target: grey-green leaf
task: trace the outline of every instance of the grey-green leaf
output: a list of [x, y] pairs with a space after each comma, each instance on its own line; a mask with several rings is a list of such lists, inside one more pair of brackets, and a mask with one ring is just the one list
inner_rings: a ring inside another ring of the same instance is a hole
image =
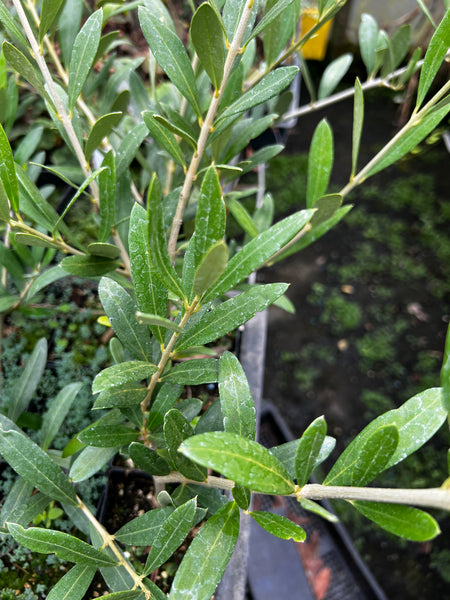
[[78, 382], [66, 385], [56, 396], [56, 397], [49, 402], [48, 408], [43, 417], [40, 433], [41, 446], [44, 451], [49, 447], [64, 421], [77, 395], [83, 384]]
[[16, 541], [33, 551], [43, 553], [54, 553], [59, 557], [65, 560], [79, 564], [88, 564], [96, 567], [101, 566], [111, 566], [117, 563], [117, 559], [112, 559], [103, 552], [75, 537], [59, 531], [45, 529], [38, 527], [34, 527], [26, 529], [17, 524], [9, 523], [8, 526], [9, 531]]
[[318, 98], [320, 100], [329, 96], [335, 89], [347, 72], [353, 60], [352, 54], [346, 53], [331, 62], [326, 68], [323, 74], [319, 85]]
[[63, 0], [43, 0], [40, 14], [39, 33], [39, 43], [42, 43], [43, 39], [45, 35], [51, 27], [63, 4]]
[[249, 511], [249, 513], [258, 524], [274, 536], [287, 540], [292, 539], [296, 542], [303, 542], [306, 538], [306, 533], [304, 529], [284, 516], [278, 514], [262, 511]]
[[249, 384], [243, 369], [237, 358], [230, 352], [224, 352], [219, 360], [219, 393], [225, 431], [232, 432], [251, 440], [254, 440], [256, 435], [256, 423], [255, 408]]
[[128, 383], [110, 388], [100, 393], [100, 395], [96, 398], [93, 409], [120, 408], [125, 408], [134, 407], [140, 404], [144, 399], [147, 393], [147, 390], [144, 386], [137, 382], [132, 381]]
[[196, 510], [196, 501], [193, 499], [175, 509], [164, 521], [161, 525], [153, 542], [144, 567], [144, 574], [149, 574], [155, 569], [163, 564], [183, 542], [192, 527]]
[[159, 64], [169, 78], [187, 100], [198, 116], [201, 116], [197, 89], [194, 75], [190, 61], [182, 43], [178, 36], [147, 8], [141, 6], [139, 9], [139, 19], [144, 36], [150, 48]]
[[199, 297], [206, 291], [212, 287], [221, 276], [225, 269], [228, 261], [228, 249], [226, 243], [221, 240], [211, 247], [202, 259], [195, 272], [192, 286], [194, 294]]
[[337, 460], [325, 479], [324, 484], [333, 485], [340, 481], [347, 480], [346, 471], [352, 467], [356, 457], [360, 454], [362, 448], [371, 435], [381, 427], [388, 425], [393, 425], [397, 427], [399, 432], [399, 441], [396, 449], [384, 468], [388, 468], [401, 461], [423, 445], [439, 429], [446, 419], [447, 415], [441, 404], [442, 392], [440, 388], [431, 388], [413, 397], [398, 408], [387, 412], [372, 421], [347, 447]]
[[157, 120], [155, 118], [155, 114], [151, 111], [146, 111], [141, 114], [148, 129], [150, 134], [156, 141], [169, 155], [177, 163], [185, 169], [186, 165], [180, 146], [174, 134]]
[[56, 584], [52, 589], [47, 596], [47, 600], [82, 600], [96, 572], [96, 566], [80, 564], [77, 564], [70, 569]]
[[257, 84], [246, 92], [219, 115], [218, 122], [229, 117], [246, 111], [272, 98], [277, 95], [289, 85], [290, 85], [298, 73], [299, 68], [293, 65], [288, 67], [281, 67], [269, 73]]
[[361, 23], [358, 32], [361, 56], [366, 67], [367, 71], [369, 77], [373, 75], [376, 67], [376, 55], [378, 43], [378, 26], [374, 18], [370, 14], [363, 13], [361, 17]]
[[355, 501], [351, 503], [360, 513], [387, 531], [405, 539], [418, 542], [422, 542], [430, 540], [436, 537], [440, 532], [439, 525], [431, 515], [419, 509], [403, 505], [371, 502], [365, 502]]
[[97, 374], [92, 385], [92, 392], [95, 394], [107, 390], [116, 386], [122, 386], [128, 383], [142, 380], [151, 377], [157, 370], [156, 365], [143, 361], [127, 361], [125, 362], [108, 367]]
[[170, 507], [160, 508], [148, 511], [144, 514], [137, 517], [120, 528], [115, 534], [115, 538], [120, 542], [127, 545], [146, 546], [152, 545], [162, 524], [174, 509]]
[[178, 451], [204, 466], [218, 471], [228, 478], [256, 492], [270, 493], [282, 495], [293, 493], [295, 489], [295, 485], [284, 467], [275, 456], [259, 444], [233, 433], [225, 432], [209, 432], [191, 437], [183, 442]]
[[115, 270], [120, 265], [117, 261], [110, 258], [92, 255], [85, 255], [81, 256], [75, 255], [73, 256], [69, 256], [63, 259], [60, 264], [61, 268], [67, 273], [77, 276], [84, 277], [100, 277]]
[[47, 339], [41, 338], [36, 344], [30, 357], [27, 362], [24, 370], [14, 387], [13, 398], [8, 408], [8, 418], [15, 422], [22, 412], [27, 409], [29, 403], [33, 396], [38, 385], [46, 364], [47, 358]]
[[143, 445], [142, 443], [135, 442], [130, 444], [129, 449], [130, 457], [138, 468], [152, 475], [168, 475], [171, 471], [170, 467], [166, 461], [153, 450]]
[[109, 135], [114, 127], [118, 124], [123, 114], [122, 112], [113, 112], [101, 116], [93, 125], [86, 142], [84, 151], [86, 159], [89, 161], [93, 153], [97, 148], [105, 137]]
[[313, 215], [315, 211], [308, 210], [298, 212], [282, 220], [250, 241], [229, 261], [225, 270], [220, 278], [205, 295], [202, 300], [205, 303], [228, 291], [268, 260], [297, 234]]
[[85, 23], [75, 39], [72, 51], [69, 68], [68, 99], [69, 110], [73, 108], [82, 90], [84, 84], [92, 66], [96, 54], [100, 39], [102, 26], [103, 12], [101, 8], [90, 16]]
[[137, 307], [134, 301], [123, 287], [115, 281], [109, 278], [102, 278], [99, 287], [99, 296], [111, 325], [115, 333], [125, 348], [135, 357], [140, 360], [147, 361], [152, 361], [153, 349], [151, 337], [147, 327], [137, 322], [136, 317]]
[[2, 425], [0, 431], [0, 452], [13, 469], [25, 479], [33, 484], [46, 495], [59, 501], [74, 505], [78, 505], [75, 491], [66, 476], [51, 458], [24, 434], [16, 430], [5, 430]]
[[295, 469], [298, 486], [303, 486], [307, 483], [317, 463], [317, 460], [322, 448], [326, 435], [326, 422], [322, 415], [312, 422], [305, 431], [299, 441], [297, 448], [295, 459]]
[[177, 470], [186, 477], [198, 481], [206, 481], [207, 477], [207, 470], [203, 467], [193, 462], [184, 456], [178, 453], [178, 449], [182, 441], [194, 435], [194, 430], [181, 413], [177, 409], [172, 409], [165, 415], [164, 422], [164, 436], [168, 449], [171, 461]]
[[[45, 91], [37, 70], [23, 53], [13, 45], [6, 41], [4, 41], [2, 47], [6, 59], [10, 66], [33, 86], [40, 95], [45, 95]], [[1, 2], [0, 7], [5, 6]]]
[[339, 481], [339, 485], [364, 486], [371, 482], [379, 473], [383, 471], [397, 448], [399, 440], [399, 433], [396, 425], [385, 425], [377, 430], [368, 438], [360, 449], [359, 453], [355, 458], [355, 463], [347, 472], [348, 482]]
[[225, 49], [223, 24], [219, 13], [215, 10], [211, 4], [205, 2], [199, 6], [193, 16], [190, 27], [191, 40], [201, 64], [211, 81], [215, 89], [218, 90], [222, 81], [225, 59]]
[[[189, 598], [197, 600], [210, 600], [222, 576], [236, 543], [239, 530], [239, 510], [234, 502], [230, 502], [218, 510], [205, 524], [192, 542], [177, 571], [170, 593], [171, 600], [185, 600]], [[192, 590], [196, 590], [195, 596], [192, 596]], [[197, 568], [200, 563], [202, 568]]]
[[312, 208], [317, 200], [325, 194], [329, 181], [333, 164], [334, 151], [333, 150], [333, 136], [332, 131], [327, 121], [323, 119], [316, 128], [312, 140], [308, 160], [308, 177], [306, 195], [306, 203], [308, 208]]
[[[131, 270], [138, 309], [144, 313], [155, 314], [163, 318], [167, 317], [168, 305], [167, 289], [159, 278], [155, 276], [154, 269], [151, 260], [148, 236], [148, 228], [147, 215], [145, 209], [136, 203], [131, 212], [129, 234], [129, 247]], [[150, 329], [159, 342], [163, 342], [165, 337], [165, 329], [157, 325], [150, 325]]]
[[12, 209], [16, 214], [19, 209], [19, 195], [18, 182], [15, 169], [12, 151], [6, 134], [1, 124], [0, 125], [0, 177], [2, 184], [10, 203]]
[[81, 452], [73, 462], [69, 473], [71, 478], [74, 482], [78, 482], [86, 480], [103, 468], [108, 461], [117, 453], [119, 447], [109, 448], [88, 447], [88, 446], [81, 451]]
[[420, 75], [417, 96], [416, 108], [419, 108], [423, 101], [441, 64], [449, 50], [450, 44], [450, 10], [447, 10], [443, 18], [431, 39], [426, 52]]
[[214, 383], [218, 381], [218, 360], [209, 358], [205, 359], [198, 359], [186, 361], [176, 365], [166, 374], [161, 377], [162, 381], [178, 384], [187, 385], [195, 385], [207, 383]]
[[89, 446], [93, 446], [99, 448], [115, 448], [118, 446], [126, 446], [137, 439], [139, 432], [124, 425], [99, 425], [86, 428], [78, 435], [78, 439]]
[[356, 172], [361, 138], [364, 118], [364, 97], [361, 84], [358, 78], [356, 78], [354, 88], [354, 103], [353, 118], [352, 141], [352, 166], [350, 179], [352, 179]]

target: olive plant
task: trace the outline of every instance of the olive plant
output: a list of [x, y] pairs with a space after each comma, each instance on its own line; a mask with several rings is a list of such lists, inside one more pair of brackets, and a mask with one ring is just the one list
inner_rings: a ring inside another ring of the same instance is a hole
[[[308, 483], [314, 470], [331, 454], [335, 440], [328, 435], [325, 417], [316, 418], [298, 440], [269, 449], [256, 442], [256, 414], [248, 381], [236, 355], [227, 351], [218, 356], [210, 345], [283, 297], [288, 285], [248, 283], [251, 273], [306, 247], [345, 217], [351, 206], [342, 203], [353, 188], [405, 155], [434, 129], [450, 111], [449, 81], [431, 94], [430, 88], [450, 46], [450, 10], [436, 28], [422, 63], [416, 51], [405, 68], [395, 72], [410, 48], [408, 26], [390, 38], [365, 14], [360, 29], [361, 52], [368, 71], [368, 85], [355, 81], [352, 166], [348, 184], [338, 193], [326, 194], [334, 156], [331, 127], [323, 120], [316, 129], [310, 148], [306, 207], [272, 224], [273, 204], [267, 195], [251, 215], [241, 203], [232, 182], [281, 150], [279, 145], [268, 146], [246, 158], [241, 155], [250, 142], [287, 114], [290, 97], [288, 89], [300, 70], [291, 60], [306, 42], [343, 7], [344, 0], [319, 0], [317, 24], [303, 36], [297, 32], [301, 3], [292, 0], [203, 2], [192, 15], [187, 43], [160, 0], [124, 4], [102, 3], [82, 22], [86, 8], [80, 0], [45, 0], [38, 6], [29, 0], [0, 1], [0, 17], [5, 38], [0, 59], [0, 94], [8, 109], [2, 109], [0, 133], [0, 216], [7, 236], [1, 248], [3, 271], [0, 307], [4, 314], [25, 305], [47, 285], [69, 274], [97, 280], [99, 297], [114, 335], [110, 345], [112, 364], [98, 373], [92, 384], [93, 410], [103, 409], [102, 416], [74, 437], [62, 453], [48, 450], [67, 411], [76, 410], [77, 382], [62, 389], [45, 415], [39, 444], [16, 425], [31, 398], [47, 357], [45, 340], [37, 344], [6, 414], [0, 414], [0, 453], [19, 476], [1, 510], [1, 531], [32, 551], [55, 554], [74, 564], [48, 594], [48, 599], [82, 599], [98, 568], [112, 592], [104, 598], [166, 598], [150, 577], [182, 543], [194, 525], [202, 524], [178, 568], [170, 592], [170, 599], [210, 599], [236, 546], [242, 510], [275, 536], [303, 542], [305, 530], [283, 516], [250, 509], [251, 493], [293, 496], [305, 509], [335, 520], [316, 500], [331, 498], [350, 502], [359, 512], [386, 530], [409, 540], [426, 541], [440, 533], [436, 519], [416, 506], [450, 510], [450, 492], [445, 482], [440, 489], [384, 489], [368, 486], [377, 476], [422, 446], [445, 423], [450, 407], [450, 337], [446, 347], [441, 388], [431, 388], [371, 422], [339, 456], [321, 484]], [[154, 477], [156, 487], [172, 486], [160, 496], [162, 506], [134, 519], [115, 532], [108, 532], [77, 494], [77, 483], [95, 475], [118, 451]], [[364, 91], [379, 73], [381, 84], [402, 85], [421, 66], [416, 102], [410, 120], [365, 167], [358, 169], [358, 153], [363, 125]], [[149, 75], [148, 87], [136, 73], [145, 60], [116, 52], [118, 32], [101, 33], [118, 15], [137, 8], [138, 21], [149, 49], [145, 59]], [[45, 115], [14, 150], [14, 123], [21, 115], [20, 100], [31, 91]], [[29, 523], [56, 501], [86, 538]], [[82, 223], [69, 226], [70, 209], [85, 196], [90, 199], [96, 236], [86, 242], [78, 236]], [[45, 168], [74, 190], [59, 213], [37, 178]], [[184, 386], [218, 383], [218, 397], [208, 408], [198, 399], [181, 399]], [[329, 67], [318, 92], [321, 99], [330, 95], [350, 64], [347, 56]], [[127, 559], [122, 545], [150, 547], [145, 563], [138, 567]], [[228, 215], [232, 213], [246, 234], [234, 241], [227, 234]], [[60, 141], [58, 150], [40, 143], [44, 130]]]

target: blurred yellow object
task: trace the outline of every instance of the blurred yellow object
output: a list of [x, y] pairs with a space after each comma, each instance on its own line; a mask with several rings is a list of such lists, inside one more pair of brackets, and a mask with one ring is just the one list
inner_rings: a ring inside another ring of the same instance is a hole
[[[304, 59], [323, 60], [325, 56], [331, 24], [331, 20], [329, 20], [305, 43], [301, 49], [301, 53]], [[318, 22], [318, 9], [314, 7], [303, 8], [301, 14], [301, 35], [302, 37], [308, 33]]]

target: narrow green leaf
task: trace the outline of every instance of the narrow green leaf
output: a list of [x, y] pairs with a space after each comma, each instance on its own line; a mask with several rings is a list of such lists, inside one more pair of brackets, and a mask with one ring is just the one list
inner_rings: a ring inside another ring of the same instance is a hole
[[424, 139], [433, 130], [450, 111], [450, 98], [447, 98], [436, 106], [425, 115], [421, 121], [405, 130], [402, 136], [397, 140], [395, 144], [386, 151], [379, 153], [379, 159], [369, 171], [366, 176], [367, 178], [375, 174], [396, 162], [408, 153]]
[[136, 318], [137, 307], [134, 301], [122, 286], [113, 280], [108, 278], [102, 278], [99, 287], [99, 296], [113, 330], [125, 348], [134, 356], [139, 360], [148, 361], [152, 361], [153, 351], [153, 347], [151, 337], [147, 327], [144, 325], [137, 323]]
[[118, 124], [123, 114], [122, 112], [113, 112], [101, 116], [93, 125], [86, 141], [84, 152], [87, 161], [89, 161], [93, 153], [97, 148], [105, 137], [109, 135], [114, 127]]
[[155, 114], [151, 111], [146, 111], [141, 114], [148, 129], [150, 134], [156, 141], [169, 155], [177, 163], [185, 169], [186, 165], [180, 146], [174, 134], [157, 120], [155, 118]]
[[213, 245], [222, 240], [225, 233], [226, 219], [226, 211], [219, 179], [217, 171], [215, 167], [209, 167], [206, 171], [201, 184], [197, 208], [195, 223], [195, 232], [190, 242], [194, 247], [194, 263], [197, 267], [203, 258]]
[[15, 170], [13, 155], [7, 136], [1, 124], [0, 125], [0, 178], [12, 209], [16, 214], [19, 209], [19, 191], [17, 178]]
[[16, 521], [17, 513], [29, 500], [34, 489], [33, 484], [20, 477], [15, 481], [6, 497], [4, 498], [0, 514], [0, 527], [4, 527], [6, 521]]
[[[167, 316], [168, 302], [167, 289], [159, 278], [155, 276], [154, 269], [151, 261], [148, 237], [148, 228], [147, 215], [145, 209], [136, 203], [131, 212], [128, 243], [130, 256], [131, 270], [138, 309], [144, 313], [157, 315], [164, 318]], [[164, 342], [165, 334], [165, 329], [158, 325], [150, 326], [150, 330], [160, 343]]]
[[[295, 458], [300, 439], [287, 442], [281, 445], [270, 448], [270, 452], [275, 455], [285, 467], [292, 478], [296, 478], [295, 463]], [[336, 444], [336, 440], [330, 436], [326, 436], [316, 460], [315, 468], [325, 460], [327, 459], [333, 450]]]
[[225, 431], [237, 434], [251, 440], [255, 440], [256, 432], [256, 417], [255, 408], [249, 384], [243, 369], [237, 358], [230, 352], [224, 352], [219, 360], [219, 389], [221, 409]]
[[298, 73], [299, 69], [295, 66], [282, 67], [270, 72], [257, 84], [246, 92], [237, 100], [222, 112], [218, 117], [217, 121], [221, 121], [232, 116], [246, 111], [272, 98], [277, 95], [290, 85]]
[[83, 11], [83, 6], [76, 0], [66, 0], [64, 3], [63, 9], [59, 18], [58, 39], [64, 66], [68, 67], [75, 39], [80, 29]]
[[196, 508], [196, 500], [192, 499], [177, 508], [163, 522], [153, 542], [144, 567], [144, 574], [147, 575], [167, 561], [173, 553], [182, 543], [188, 534], [193, 524]]
[[411, 398], [400, 407], [385, 413], [374, 420], [351, 442], [337, 460], [325, 479], [324, 484], [329, 485], [337, 485], [337, 481], [342, 481], [347, 479], [346, 471], [351, 468], [354, 462], [354, 457], [359, 455], [368, 438], [381, 427], [388, 425], [397, 426], [399, 433], [399, 440], [396, 450], [388, 461], [385, 468], [393, 466], [421, 447], [439, 429], [446, 419], [447, 415], [442, 406], [442, 390], [438, 388], [431, 388]]
[[[170, 594], [171, 600], [185, 600], [189, 598], [197, 600], [210, 600], [224, 572], [236, 544], [239, 531], [239, 510], [234, 502], [230, 502], [218, 510], [204, 525], [191, 544], [178, 569], [173, 582]], [[192, 590], [195, 590], [195, 596], [192, 595]], [[197, 568], [200, 563], [202, 568]]]
[[[379, 473], [383, 471], [397, 448], [399, 440], [399, 433], [396, 425], [385, 425], [373, 433], [365, 442], [360, 449], [359, 453], [355, 458], [354, 465], [347, 471], [346, 478], [349, 478], [348, 484], [354, 486], [364, 486], [371, 482]], [[340, 481], [339, 485], [346, 485], [346, 483]]]
[[[13, 45], [6, 41], [4, 41], [2, 45], [2, 50], [9, 65], [35, 88], [38, 93], [43, 96], [45, 95], [45, 90], [37, 70], [24, 54]], [[0, 7], [5, 6], [1, 2]]]
[[157, 366], [144, 361], [128, 361], [106, 368], [97, 374], [92, 385], [92, 392], [95, 394], [116, 386], [122, 386], [128, 383], [142, 380], [151, 377], [157, 370]]
[[[247, 7], [246, 3], [241, 0], [226, 0], [223, 7], [223, 20], [228, 41], [231, 42], [236, 32], [239, 23], [242, 17], [243, 12]], [[244, 40], [251, 33], [258, 11], [258, 3], [254, 2], [252, 7], [253, 9], [244, 34]]]
[[182, 362], [174, 367], [165, 375], [160, 379], [163, 381], [177, 384], [188, 385], [194, 385], [206, 383], [214, 383], [218, 381], [218, 359], [198, 359]]
[[316, 128], [312, 140], [308, 160], [308, 176], [306, 196], [306, 203], [308, 208], [312, 208], [317, 200], [326, 193], [330, 177], [333, 164], [333, 136], [332, 131], [327, 121], [323, 119]]
[[108, 258], [91, 255], [87, 255], [79, 256], [75, 255], [73, 256], [69, 256], [63, 259], [60, 264], [61, 268], [67, 273], [77, 276], [84, 277], [100, 277], [115, 270], [119, 265], [118, 261]]
[[147, 393], [147, 389], [139, 383], [135, 382], [130, 382], [123, 385], [115, 386], [106, 390], [99, 395], [94, 402], [93, 409], [120, 408], [127, 408], [139, 405], [144, 399]]
[[120, 446], [126, 446], [137, 439], [139, 432], [124, 425], [100, 425], [90, 427], [82, 431], [78, 436], [79, 440], [83, 443], [92, 446], [100, 448], [108, 448]]
[[390, 41], [390, 59], [391, 71], [395, 70], [401, 63], [408, 53], [411, 46], [411, 24], [404, 24], [395, 32]]
[[111, 259], [117, 259], [120, 255], [120, 249], [113, 244], [102, 242], [96, 242], [88, 245], [87, 248], [87, 252], [92, 255], [106, 258]]
[[0, 220], [5, 222], [9, 222], [10, 218], [10, 205], [8, 197], [2, 181], [0, 178]]
[[263, 17], [259, 22], [252, 32], [250, 37], [246, 40], [246, 44], [266, 29], [268, 25], [278, 18], [281, 14], [285, 12], [294, 0], [277, 0], [265, 13]]
[[387, 531], [405, 539], [418, 542], [422, 542], [430, 540], [436, 537], [440, 532], [439, 525], [431, 515], [419, 509], [403, 505], [355, 501], [351, 503], [360, 513]]
[[203, 303], [210, 301], [231, 289], [263, 264], [274, 254], [293, 238], [311, 218], [315, 211], [307, 210], [298, 212], [282, 220], [250, 241], [229, 261], [225, 270], [221, 277], [203, 297]]
[[60, 245], [37, 235], [19, 232], [14, 235], [15, 242], [29, 246], [34, 247], [58, 249]]
[[10, 310], [13, 306], [20, 302], [20, 296], [7, 295], [5, 296], [1, 295], [0, 298], [0, 313], [6, 312]]
[[317, 199], [314, 204], [316, 211], [310, 222], [313, 230], [322, 223], [328, 222], [339, 209], [343, 200], [343, 196], [339, 194], [328, 194]]
[[42, 43], [43, 39], [45, 35], [49, 30], [52, 26], [63, 4], [63, 0], [43, 0], [40, 14], [39, 33], [39, 43]]
[[162, 385], [151, 405], [147, 425], [149, 430], [152, 430], [163, 422], [165, 414], [172, 408], [182, 392], [184, 381], [180, 384], [176, 384], [166, 383]]
[[317, 464], [317, 461], [325, 440], [327, 426], [324, 418], [322, 415], [312, 422], [305, 431], [299, 441], [296, 452], [295, 461], [295, 468], [297, 483], [300, 486], [307, 484], [312, 473]]
[[347, 72], [353, 60], [352, 54], [346, 53], [331, 62], [326, 68], [323, 74], [319, 85], [318, 98], [320, 100], [330, 96]]
[[26, 299], [29, 301], [44, 288], [54, 282], [62, 278], [66, 277], [66, 272], [58, 265], [45, 270], [41, 273], [32, 283], [27, 293]]
[[352, 166], [350, 180], [352, 180], [356, 172], [361, 138], [364, 118], [364, 97], [361, 83], [357, 77], [355, 81], [354, 92], [353, 128], [352, 131]]
[[186, 296], [178, 276], [173, 266], [168, 253], [165, 237], [161, 200], [161, 186], [155, 174], [150, 184], [148, 195], [149, 242], [151, 259], [157, 275], [166, 286], [170, 290], [181, 299], [185, 300]]
[[118, 530], [114, 535], [119, 542], [127, 545], [144, 546], [149, 546], [153, 544], [162, 524], [173, 511], [173, 507], [165, 507], [151, 510], [127, 523]]
[[416, 110], [420, 107], [423, 102], [428, 91], [434, 79], [436, 74], [449, 50], [450, 44], [450, 10], [447, 10], [443, 18], [431, 39], [426, 52], [420, 75], [417, 95]]
[[171, 471], [170, 467], [166, 461], [162, 457], [158, 455], [156, 451], [149, 448], [140, 443], [134, 442], [130, 444], [129, 449], [130, 457], [138, 468], [152, 475], [168, 475]]
[[374, 18], [370, 14], [363, 13], [361, 16], [361, 22], [358, 33], [361, 56], [366, 67], [368, 76], [370, 77], [374, 74], [376, 66], [376, 55], [378, 43], [378, 26]]
[[71, 568], [56, 584], [52, 589], [47, 596], [47, 600], [82, 600], [96, 572], [96, 566], [78, 564]]
[[46, 495], [59, 501], [74, 505], [78, 505], [75, 491], [68, 479], [52, 459], [23, 433], [13, 429], [5, 430], [3, 423], [0, 427], [0, 452], [13, 469], [22, 477], [33, 484]]
[[116, 176], [118, 180], [126, 173], [131, 163], [134, 159], [138, 150], [148, 133], [147, 126], [143, 123], [139, 123], [129, 131], [122, 141], [118, 149], [116, 156]]
[[236, 434], [227, 432], [210, 432], [194, 436], [184, 441], [179, 448], [179, 452], [204, 466], [218, 471], [228, 478], [257, 492], [270, 493], [282, 495], [293, 493], [295, 489], [295, 485], [286, 470], [277, 458], [261, 445]]
[[44, 451], [49, 447], [64, 421], [77, 395], [83, 384], [81, 383], [73, 383], [67, 385], [58, 393], [56, 397], [49, 402], [47, 410], [43, 417], [40, 433], [41, 446]]
[[[436, 25], [432, 16], [423, 0], [416, 0], [420, 8], [427, 18], [434, 29], [436, 29]], [[448, 1], [446, 5], [448, 9]]]
[[218, 90], [222, 81], [225, 61], [224, 27], [220, 15], [211, 4], [205, 2], [198, 7], [191, 20], [190, 31], [191, 40], [201, 64], [211, 81], [215, 89]]
[[164, 436], [168, 449], [170, 458], [176, 470], [183, 474], [187, 478], [197, 481], [206, 481], [207, 477], [207, 470], [203, 467], [198, 465], [182, 455], [178, 453], [178, 448], [182, 442], [194, 435], [194, 430], [181, 413], [177, 409], [172, 409], [165, 415], [164, 422]]
[[33, 126], [21, 140], [14, 153], [14, 159], [16, 163], [24, 165], [36, 151], [41, 142], [44, 128], [41, 124], [37, 126]]
[[300, 501], [301, 506], [306, 510], [312, 512], [325, 519], [329, 521], [334, 523], [339, 521], [338, 517], [334, 514], [327, 510], [321, 505], [311, 500], [304, 498], [303, 497]]
[[140, 23], [144, 36], [151, 50], [159, 64], [168, 77], [190, 104], [198, 116], [202, 116], [199, 104], [198, 92], [191, 64], [183, 45], [181, 41], [175, 33], [160, 20], [158, 16], [154, 14], [147, 8], [141, 6], [138, 11]]
[[36, 390], [45, 367], [47, 359], [47, 339], [41, 338], [35, 345], [33, 351], [26, 364], [25, 368], [16, 384], [12, 395], [13, 399], [9, 405], [7, 414], [10, 419], [15, 422], [23, 411], [25, 411]]
[[117, 564], [117, 559], [115, 560], [109, 557], [103, 552], [75, 537], [59, 531], [34, 527], [26, 529], [17, 524], [9, 523], [8, 526], [9, 531], [16, 541], [33, 551], [43, 553], [53, 553], [65, 560], [79, 564], [85, 564], [95, 566], [109, 566]]
[[249, 511], [249, 513], [258, 524], [274, 536], [287, 540], [292, 539], [296, 542], [303, 542], [306, 538], [306, 533], [304, 529], [289, 519], [281, 515], [263, 511]]
[[174, 331], [179, 333], [183, 331], [180, 327], [173, 322], [157, 315], [145, 313], [138, 311], [136, 314], [136, 318], [137, 322], [143, 324], [156, 326]]
[[232, 197], [228, 197], [226, 203], [231, 213], [238, 224], [242, 227], [245, 232], [253, 238], [257, 236], [260, 232], [257, 227], [252, 218], [242, 203], [238, 201], [235, 197], [231, 196]]
[[242, 167], [242, 173], [244, 174], [249, 172], [259, 164], [266, 163], [279, 154], [285, 147], [281, 144], [275, 144], [273, 145], [266, 146], [258, 150], [251, 155], [248, 160], [243, 161], [237, 164], [237, 167]]
[[189, 142], [195, 151], [197, 147], [197, 142], [194, 133], [189, 132], [191, 129], [183, 118], [178, 113], [175, 117], [174, 111], [170, 110], [170, 108], [166, 106], [165, 109], [170, 115], [171, 120], [170, 121], [166, 118], [158, 114], [153, 114], [153, 118], [160, 124], [173, 133]]
[[442, 390], [442, 404], [445, 411], [450, 412], [450, 326], [447, 330], [445, 345], [443, 362], [441, 370], [440, 375]]
[[101, 8], [92, 14], [87, 20], [78, 34], [74, 42], [69, 67], [68, 100], [69, 109], [72, 110], [82, 90], [83, 86], [90, 71], [96, 54], [100, 39], [102, 26], [103, 12]]
[[235, 484], [232, 490], [233, 499], [234, 499], [240, 508], [244, 510], [248, 510], [250, 505], [251, 499], [251, 491], [247, 488], [238, 484]]
[[24, 46], [27, 47], [28, 43], [25, 37], [8, 10], [8, 8], [4, 2], [0, 2], [0, 21], [3, 27]]
[[87, 480], [104, 467], [112, 457], [116, 454], [120, 447], [116, 446], [117, 447], [111, 448], [85, 447], [73, 462], [69, 474], [71, 479], [76, 483]]
[[209, 249], [196, 270], [193, 282], [193, 291], [195, 295], [200, 297], [203, 293], [212, 287], [221, 276], [225, 269], [228, 261], [228, 249], [224, 241], [219, 241]]
[[[233, 128], [232, 133], [225, 152], [221, 157], [221, 161], [225, 163], [230, 161], [249, 145], [250, 140], [254, 139], [266, 131], [273, 123], [277, 115], [275, 114], [270, 114], [258, 119], [253, 118], [243, 119], [239, 119], [237, 123]], [[218, 169], [221, 166], [216, 165]]]

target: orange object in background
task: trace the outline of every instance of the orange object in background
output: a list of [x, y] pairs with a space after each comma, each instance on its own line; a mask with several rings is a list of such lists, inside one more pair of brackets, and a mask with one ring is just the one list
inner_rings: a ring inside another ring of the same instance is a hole
[[[331, 24], [331, 20], [329, 20], [302, 46], [301, 53], [304, 59], [323, 60], [325, 56]], [[318, 9], [314, 7], [303, 8], [301, 14], [301, 35], [302, 37], [308, 33], [318, 22]]]

